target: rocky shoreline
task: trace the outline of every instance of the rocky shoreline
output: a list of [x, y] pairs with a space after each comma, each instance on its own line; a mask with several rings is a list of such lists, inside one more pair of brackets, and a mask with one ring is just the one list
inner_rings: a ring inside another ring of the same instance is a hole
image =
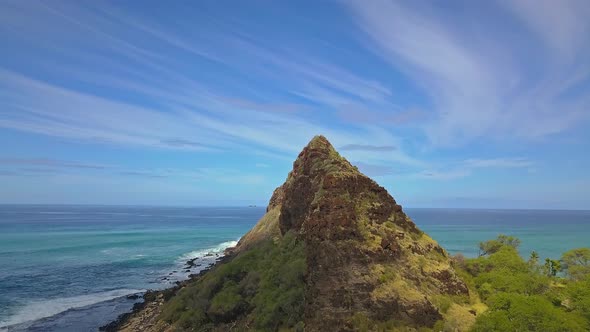
[[[231, 248], [227, 248], [223, 255], [217, 257], [215, 263], [211, 263], [196, 274], [190, 274], [187, 280], [177, 281], [174, 286], [159, 290], [148, 290], [142, 295], [143, 301], [135, 304], [130, 312], [124, 313], [120, 315], [113, 321], [99, 328], [99, 331], [109, 332], [122, 331], [136, 331], [161, 330], [165, 330], [165, 326], [155, 327], [158, 322], [157, 318], [160, 313], [162, 305], [171, 298], [181, 289], [194, 282], [217, 265], [231, 260], [234, 255]], [[215, 254], [208, 254], [203, 257], [199, 257], [188, 260], [182, 269], [186, 272], [193, 268], [203, 267], [204, 263], [199, 261], [206, 257], [210, 257]], [[140, 295], [135, 294], [127, 296], [135, 296], [139, 297]]]

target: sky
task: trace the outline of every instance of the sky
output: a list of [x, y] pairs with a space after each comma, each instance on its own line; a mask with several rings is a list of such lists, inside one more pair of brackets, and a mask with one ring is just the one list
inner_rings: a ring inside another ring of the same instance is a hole
[[266, 205], [273, 189], [283, 183], [299, 152], [315, 134], [324, 134], [341, 154], [384, 187], [406, 207], [590, 209], [590, 2], [585, 0], [409, 1], [356, 0], [330, 1], [37, 1], [3, 0], [0, 9], [0, 203], [216, 206]]

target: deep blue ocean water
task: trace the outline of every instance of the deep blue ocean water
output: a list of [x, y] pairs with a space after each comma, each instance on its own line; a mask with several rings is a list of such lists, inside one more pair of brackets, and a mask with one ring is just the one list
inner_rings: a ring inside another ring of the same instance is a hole
[[[182, 268], [188, 259], [199, 257], [202, 269], [247, 232], [264, 213], [264, 208], [202, 208], [158, 207], [65, 206], [0, 205], [0, 331], [93, 331], [130, 309], [135, 301], [125, 296], [149, 289], [161, 289], [196, 272], [199, 268], [186, 272]], [[503, 210], [435, 209], [405, 209], [417, 225], [435, 239], [452, 254], [461, 252], [467, 256], [477, 256], [477, 242], [493, 238], [500, 233], [514, 235], [522, 239], [521, 254], [527, 257], [531, 250], [539, 251], [541, 257], [559, 258], [562, 253], [573, 248], [590, 246], [590, 211]]]

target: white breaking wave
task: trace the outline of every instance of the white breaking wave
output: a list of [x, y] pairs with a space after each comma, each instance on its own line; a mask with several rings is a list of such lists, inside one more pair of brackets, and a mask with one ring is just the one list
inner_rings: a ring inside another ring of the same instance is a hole
[[[239, 240], [233, 241], [227, 241], [209, 248], [191, 251], [178, 257], [176, 261], [177, 265], [176, 270], [172, 271], [163, 271], [163, 274], [159, 281], [165, 285], [170, 285], [176, 283], [174, 282], [185, 280], [189, 278], [191, 274], [195, 274], [212, 265], [220, 258], [224, 255], [225, 249], [236, 246]], [[190, 267], [186, 266], [187, 261], [197, 259], [199, 260], [195, 262], [195, 266]]]
[[222, 255], [227, 248], [233, 247], [237, 245], [238, 241], [229, 241], [221, 243], [215, 247], [204, 249], [192, 251], [183, 255], [179, 259], [179, 261], [184, 262], [191, 259], [200, 258], [209, 256]]
[[119, 289], [110, 291], [79, 296], [38, 301], [32, 302], [19, 309], [17, 313], [8, 318], [8, 320], [0, 322], [0, 331], [5, 330], [6, 327], [34, 321], [40, 319], [53, 316], [71, 309], [79, 308], [114, 299], [124, 296], [143, 292], [146, 290], [126, 289]]
[[[72, 297], [31, 302], [22, 307], [13, 315], [6, 320], [0, 322], [0, 332], [5, 331], [7, 327], [35, 321], [36, 320], [53, 316], [71, 309], [79, 308], [110, 300], [124, 296], [142, 292], [146, 290], [124, 289], [110, 291]], [[197, 258], [201, 258], [204, 264], [203, 268], [208, 264], [214, 263], [217, 258], [223, 256], [225, 249], [236, 246], [239, 239], [235, 241], [229, 241], [223, 242], [213, 247], [189, 252], [183, 255], [178, 258], [178, 264], [183, 265], [189, 260]], [[187, 279], [188, 273], [183, 273], [179, 267], [177, 273], [170, 273], [168, 281], [171, 283], [175, 280]]]

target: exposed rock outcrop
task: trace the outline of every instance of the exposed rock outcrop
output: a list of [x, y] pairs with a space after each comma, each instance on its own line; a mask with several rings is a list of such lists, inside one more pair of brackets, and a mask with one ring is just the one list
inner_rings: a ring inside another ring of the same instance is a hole
[[437, 309], [434, 298], [438, 295], [468, 295], [468, 288], [455, 274], [445, 251], [434, 241], [419, 230], [385, 189], [361, 173], [345, 159], [340, 156], [323, 136], [317, 136], [300, 153], [286, 182], [278, 190], [282, 201], [279, 219], [279, 228], [283, 234], [292, 229], [306, 242], [307, 270], [305, 318], [305, 326], [310, 330], [350, 329], [350, 317], [361, 314], [372, 320], [380, 321], [397, 320], [412, 326], [432, 326], [443, 316]]
[[[316, 136], [302, 151], [294, 163], [285, 183], [276, 189], [271, 198], [265, 215], [239, 242], [230, 252], [234, 258], [224, 266], [217, 266], [200, 281], [188, 286], [179, 299], [173, 299], [167, 308], [179, 308], [180, 312], [163, 315], [167, 322], [180, 329], [223, 330], [230, 327], [239, 327], [244, 330], [263, 326], [267, 329], [287, 328], [310, 331], [353, 331], [362, 326], [371, 330], [381, 330], [392, 327], [415, 328], [430, 328], [447, 319], [446, 311], [469, 315], [469, 289], [453, 270], [447, 252], [417, 227], [388, 192], [339, 155], [324, 136]], [[290, 291], [273, 292], [272, 287], [284, 287], [284, 279], [300, 272], [302, 280], [290, 281], [293, 286], [303, 288], [285, 299], [261, 299], [261, 294], [278, 294]], [[255, 256], [279, 271], [276, 276], [253, 262]], [[295, 272], [281, 275], [283, 267]], [[226, 299], [231, 303], [216, 304]], [[294, 255], [285, 248], [298, 251]], [[192, 321], [190, 315], [199, 317]]]

